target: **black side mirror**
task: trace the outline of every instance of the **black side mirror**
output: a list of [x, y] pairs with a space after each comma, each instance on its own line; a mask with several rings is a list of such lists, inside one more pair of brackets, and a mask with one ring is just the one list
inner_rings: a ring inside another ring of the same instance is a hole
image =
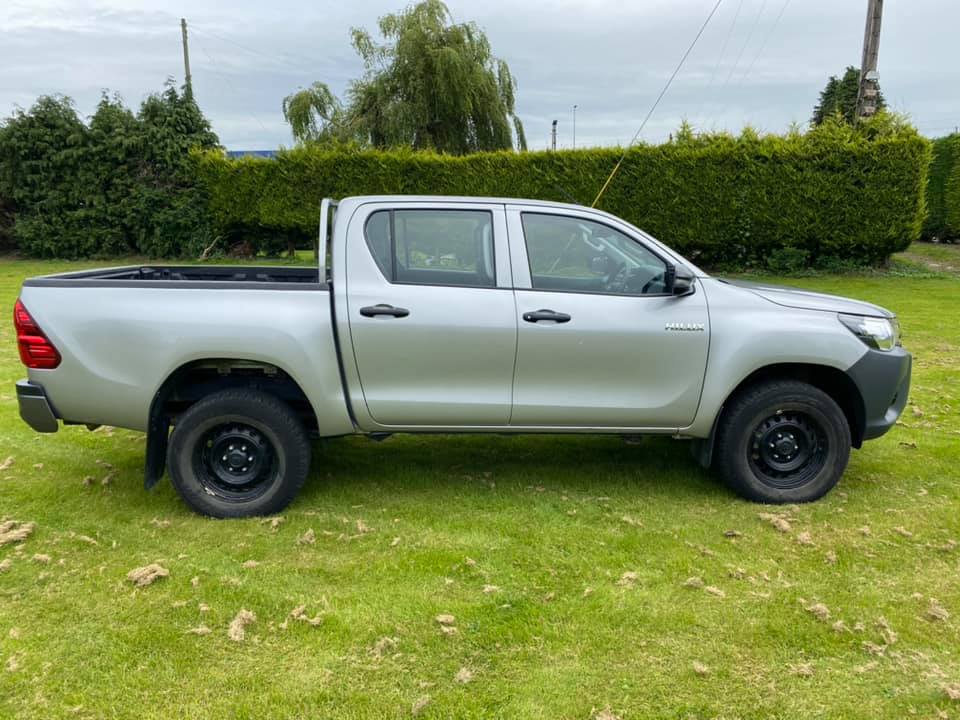
[[682, 296], [692, 293], [695, 276], [688, 268], [681, 266], [679, 267], [671, 263], [667, 265], [664, 277], [666, 292], [676, 296]]

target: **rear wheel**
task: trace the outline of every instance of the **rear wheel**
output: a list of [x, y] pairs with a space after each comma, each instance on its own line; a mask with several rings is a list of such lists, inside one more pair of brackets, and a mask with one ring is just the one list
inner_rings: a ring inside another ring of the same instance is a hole
[[215, 393], [194, 404], [178, 419], [171, 437], [168, 452], [168, 465], [174, 486], [185, 502], [197, 512], [219, 518], [244, 517], [275, 513], [286, 507], [300, 489], [308, 474], [310, 459], [310, 444], [302, 425], [288, 405], [271, 395], [251, 390], [236, 389]]
[[808, 502], [822, 497], [838, 482], [847, 465], [851, 444], [850, 430], [846, 417], [835, 401], [817, 387], [794, 381], [771, 381], [749, 388], [735, 397], [724, 412], [717, 440], [717, 454], [722, 475], [732, 490], [749, 499], [766, 503]]

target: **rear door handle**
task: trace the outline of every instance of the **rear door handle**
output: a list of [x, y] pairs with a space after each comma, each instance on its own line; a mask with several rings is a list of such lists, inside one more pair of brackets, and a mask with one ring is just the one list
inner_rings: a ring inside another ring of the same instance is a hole
[[542, 309], [532, 312], [525, 312], [522, 317], [524, 321], [535, 323], [542, 321], [552, 321], [558, 323], [565, 323], [571, 321], [571, 316], [567, 314], [558, 312], [548, 309]]
[[408, 309], [397, 307], [387, 304], [377, 304], [377, 305], [362, 307], [360, 310], [360, 314], [365, 317], [375, 317], [380, 315], [393, 316], [391, 317], [402, 318], [410, 314]]

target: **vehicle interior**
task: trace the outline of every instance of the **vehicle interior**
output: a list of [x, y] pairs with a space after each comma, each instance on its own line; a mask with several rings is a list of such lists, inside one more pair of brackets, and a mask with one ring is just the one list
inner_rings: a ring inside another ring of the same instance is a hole
[[666, 292], [665, 275], [666, 263], [633, 239], [606, 225], [584, 219], [543, 214], [523, 213], [523, 224], [533, 287], [539, 289], [591, 293], [636, 295], [643, 294], [660, 294]]

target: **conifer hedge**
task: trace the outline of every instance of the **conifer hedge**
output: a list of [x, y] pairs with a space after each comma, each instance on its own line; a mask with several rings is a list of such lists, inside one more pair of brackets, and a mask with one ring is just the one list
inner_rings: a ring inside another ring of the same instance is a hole
[[944, 186], [944, 227], [941, 239], [955, 242], [960, 241], [960, 135], [953, 135], [952, 140], [952, 156], [953, 160], [951, 169]]
[[167, 257], [199, 255], [215, 239], [207, 202], [199, 183], [190, 148], [217, 148], [217, 139], [193, 99], [169, 84], [162, 92], [147, 96], [136, 115], [117, 97], [103, 96], [89, 122], [85, 123], [68, 97], [41, 96], [29, 110], [18, 110], [0, 124], [0, 251], [15, 249], [30, 256], [54, 258], [112, 257], [136, 254]]
[[[876, 265], [919, 237], [925, 214], [925, 190], [930, 153], [929, 142], [897, 119], [885, 115], [857, 128], [831, 121], [805, 133], [761, 137], [749, 130], [737, 137], [725, 135], [697, 136], [682, 132], [672, 143], [633, 147], [598, 206], [635, 224], [693, 259], [706, 265], [769, 266], [778, 258], [789, 258], [792, 265], [814, 265], [838, 261]], [[208, 190], [214, 224], [224, 236], [295, 234], [308, 244], [316, 232], [321, 198], [384, 193], [519, 197], [590, 203], [622, 153], [616, 149], [516, 153], [510, 152], [482, 153], [458, 157], [407, 151], [348, 152], [306, 147], [282, 152], [276, 159], [228, 159], [219, 153], [197, 154], [199, 173]]]
[[960, 240], [960, 134], [953, 134], [932, 141], [932, 159], [929, 172], [929, 179], [926, 196], [927, 200], [928, 214], [922, 230], [922, 238], [926, 240]]

